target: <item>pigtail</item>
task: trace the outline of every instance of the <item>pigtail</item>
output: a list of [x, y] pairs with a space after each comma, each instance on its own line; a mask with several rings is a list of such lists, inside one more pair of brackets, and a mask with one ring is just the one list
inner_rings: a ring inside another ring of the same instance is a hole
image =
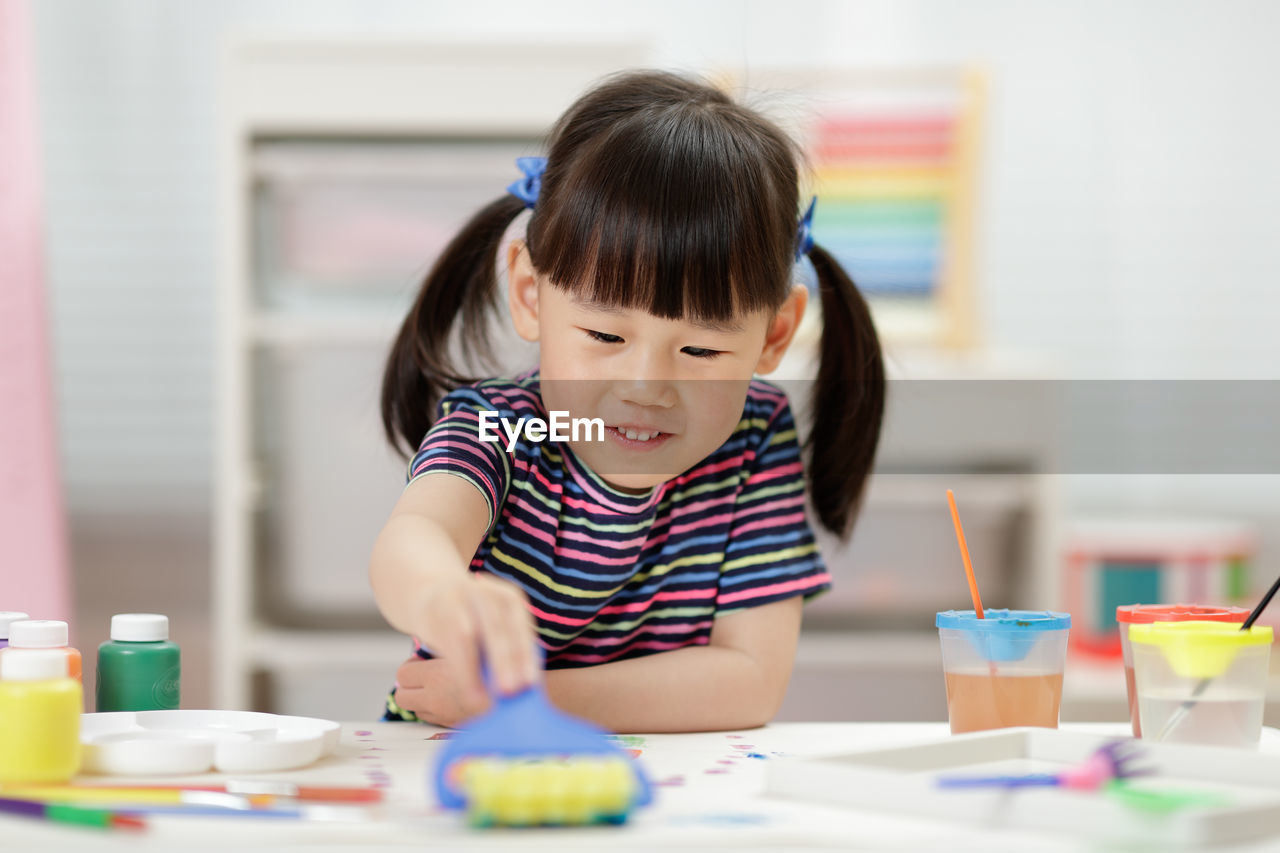
[[818, 375], [811, 400], [812, 426], [806, 444], [809, 453], [808, 468], [812, 504], [822, 525], [843, 538], [849, 533], [858, 512], [867, 479], [871, 471], [880, 431], [885, 399], [885, 376], [879, 340], [867, 304], [848, 275], [828, 252], [815, 245], [808, 253], [819, 282], [823, 318]]
[[523, 201], [508, 194], [484, 207], [455, 235], [430, 270], [390, 350], [384, 372], [381, 395], [381, 414], [386, 439], [396, 448], [404, 447], [411, 454], [416, 450], [433, 421], [436, 404], [449, 390], [477, 381], [463, 375], [454, 362], [449, 341], [460, 314], [461, 322], [456, 338], [466, 356], [492, 357], [487, 324], [496, 302], [497, 284], [495, 270], [499, 246], [506, 229], [525, 208]]

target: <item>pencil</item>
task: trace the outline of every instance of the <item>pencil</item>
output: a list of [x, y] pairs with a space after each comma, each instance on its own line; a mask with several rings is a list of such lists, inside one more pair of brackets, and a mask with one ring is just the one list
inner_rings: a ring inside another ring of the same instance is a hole
[[[201, 785], [81, 785], [0, 787], [0, 795], [10, 794], [17, 797], [63, 802], [118, 802], [164, 804], [190, 802], [192, 794], [235, 796], [250, 805], [259, 806], [285, 801], [290, 802], [301, 801], [339, 803], [376, 803], [382, 799], [382, 792], [377, 788], [343, 787], [308, 787], [270, 780], [230, 780], [223, 784]], [[202, 803], [213, 804], [212, 798], [200, 797]]]
[[9, 798], [0, 798], [0, 814], [92, 828], [113, 829], [119, 828], [140, 829], [145, 828], [145, 822], [138, 817], [119, 814], [109, 810], [92, 808], [85, 808], [72, 805], [40, 802]]
[[0, 793], [25, 800], [50, 803], [104, 806], [102, 805], [196, 805], [215, 806], [234, 809], [247, 809], [270, 804], [272, 798], [239, 796], [220, 792], [169, 788], [89, 786], [17, 786], [0, 789]]

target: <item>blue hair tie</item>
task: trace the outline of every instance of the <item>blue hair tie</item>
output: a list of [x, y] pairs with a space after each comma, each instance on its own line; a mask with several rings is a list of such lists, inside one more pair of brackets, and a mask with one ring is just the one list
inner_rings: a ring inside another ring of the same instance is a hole
[[546, 169], [547, 157], [517, 157], [516, 164], [526, 176], [506, 187], [508, 192], [523, 201], [526, 208], [533, 209], [539, 196], [541, 184], [541, 178]]
[[795, 256], [797, 262], [804, 256], [808, 254], [814, 245], [812, 233], [812, 223], [816, 202], [816, 195], [811, 200], [806, 211], [799, 221], [797, 232], [797, 242]]

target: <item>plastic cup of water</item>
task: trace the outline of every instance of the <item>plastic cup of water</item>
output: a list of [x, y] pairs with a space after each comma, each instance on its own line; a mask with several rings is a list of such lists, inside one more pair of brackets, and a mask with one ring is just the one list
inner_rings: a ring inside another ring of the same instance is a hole
[[1260, 739], [1273, 635], [1272, 627], [1255, 625], [1247, 631], [1239, 630], [1241, 623], [1190, 621], [1130, 625], [1129, 629], [1142, 738], [1161, 741], [1255, 748]]
[[982, 620], [977, 618], [974, 610], [938, 612], [935, 623], [939, 631], [950, 727], [953, 733], [1022, 726], [1057, 728], [1070, 620], [1070, 614], [1048, 611], [986, 609]]
[[1233, 622], [1238, 625], [1246, 619], [1250, 611], [1246, 608], [1231, 606], [1214, 606], [1187, 604], [1136, 604], [1119, 606], [1116, 613], [1124, 665], [1128, 705], [1133, 733], [1136, 738], [1142, 736], [1135, 688], [1132, 647], [1129, 638], [1130, 625], [1160, 622], [1205, 621]]

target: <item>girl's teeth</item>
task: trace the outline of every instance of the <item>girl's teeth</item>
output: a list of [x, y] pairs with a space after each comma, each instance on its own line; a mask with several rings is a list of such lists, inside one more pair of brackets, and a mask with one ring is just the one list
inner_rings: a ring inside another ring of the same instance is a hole
[[657, 437], [660, 433], [656, 431], [654, 432], [638, 432], [634, 430], [626, 429], [621, 431], [627, 438], [633, 440], [646, 441]]

